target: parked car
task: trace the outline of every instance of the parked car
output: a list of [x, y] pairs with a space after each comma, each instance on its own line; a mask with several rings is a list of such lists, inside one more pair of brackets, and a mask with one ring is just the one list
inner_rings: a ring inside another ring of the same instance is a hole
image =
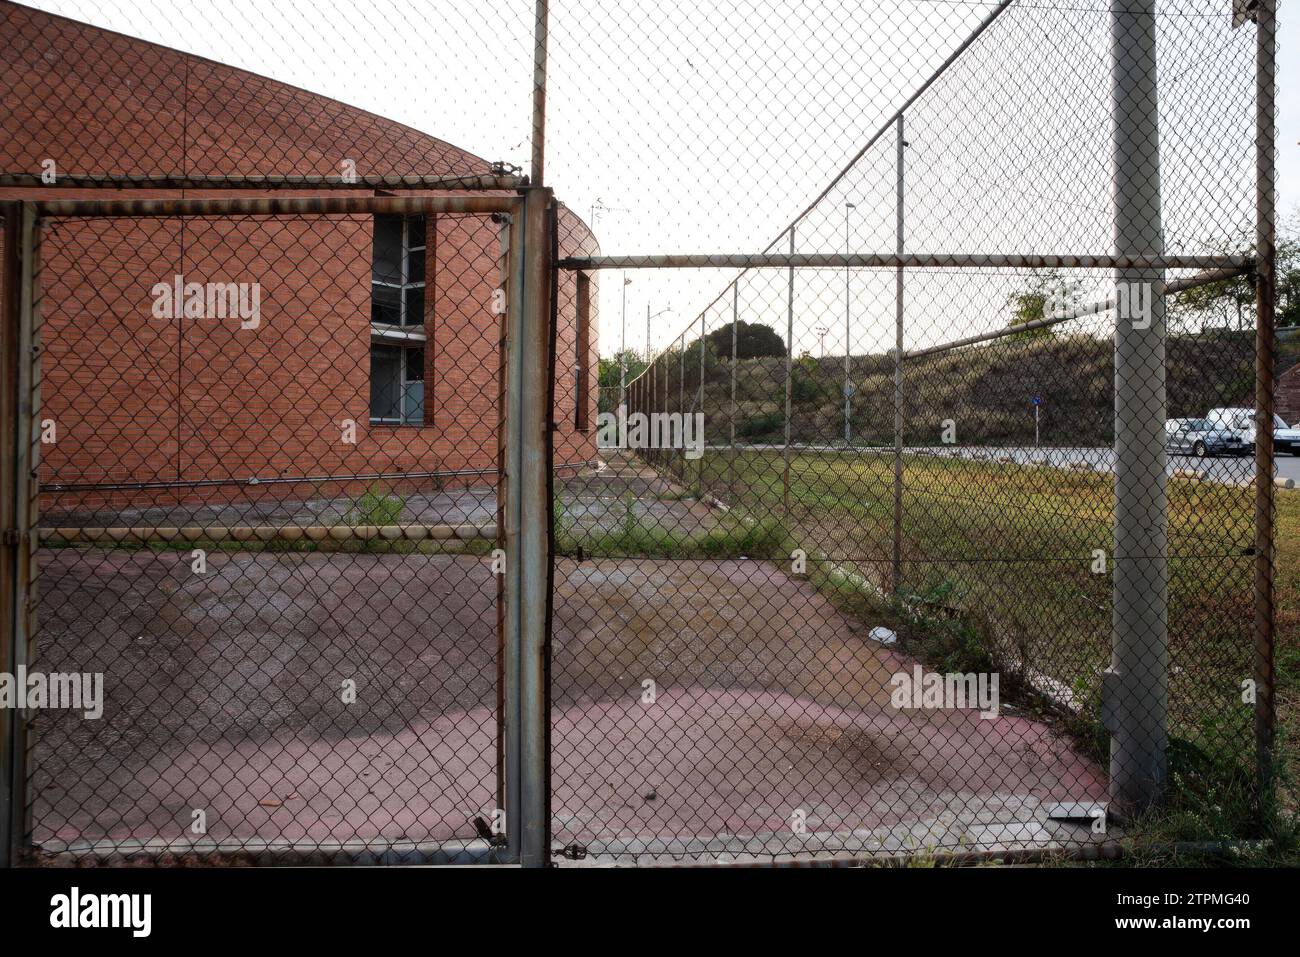
[[1274, 444], [1275, 450], [1279, 452], [1288, 452], [1293, 455], [1300, 455], [1300, 428], [1288, 426], [1281, 418], [1275, 415]]
[[[1254, 410], [1249, 408], [1216, 408], [1209, 411], [1206, 418], [1217, 427], [1230, 431], [1242, 441], [1244, 455], [1253, 452], [1255, 440], [1255, 431]], [[1300, 429], [1292, 428], [1279, 416], [1274, 415], [1273, 439], [1275, 451], [1293, 454], [1300, 454]]]
[[1243, 441], [1232, 431], [1217, 425], [1208, 419], [1200, 418], [1179, 418], [1166, 421], [1166, 451], [1175, 454], [1190, 454], [1200, 458], [1212, 455], [1244, 455], [1245, 447]]

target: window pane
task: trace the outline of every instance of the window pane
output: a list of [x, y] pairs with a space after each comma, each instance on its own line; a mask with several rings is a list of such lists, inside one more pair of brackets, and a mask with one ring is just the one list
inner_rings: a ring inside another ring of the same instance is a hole
[[424, 348], [407, 348], [406, 353], [406, 382], [424, 381]]
[[403, 387], [404, 399], [403, 404], [404, 422], [417, 425], [423, 424], [424, 414], [424, 383], [421, 381], [408, 383]]
[[376, 323], [396, 325], [401, 324], [400, 312], [401, 292], [399, 288], [372, 284], [372, 309], [371, 322]]
[[371, 417], [378, 419], [399, 419], [401, 415], [401, 352], [399, 348], [390, 346], [372, 345], [371, 352]]
[[407, 244], [408, 248], [421, 247], [426, 246], [426, 216], [412, 216], [407, 218], [408, 226], [408, 239]]
[[419, 326], [424, 324], [424, 288], [409, 288], [405, 290], [406, 305], [405, 326]]
[[420, 283], [424, 281], [425, 277], [425, 265], [426, 249], [413, 250], [409, 253], [407, 283]]
[[402, 216], [375, 215], [374, 220], [374, 240], [372, 266], [372, 279], [376, 281], [401, 283], [402, 240]]

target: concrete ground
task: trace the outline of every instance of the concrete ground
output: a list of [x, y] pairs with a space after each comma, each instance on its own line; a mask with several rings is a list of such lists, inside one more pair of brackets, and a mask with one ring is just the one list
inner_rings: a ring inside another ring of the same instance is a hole
[[[809, 586], [761, 562], [631, 562], [610, 560], [560, 565], [554, 659], [556, 722], [553, 728], [555, 839], [625, 856], [679, 853], [795, 853], [807, 850], [860, 850], [894, 831], [960, 815], [970, 831], [995, 825], [1029, 843], [1045, 840], [1048, 826], [1040, 806], [1051, 801], [1104, 799], [1102, 774], [1047, 727], [1009, 708], [989, 720], [972, 711], [895, 710], [890, 703], [890, 677], [913, 670], [914, 661], [868, 638], [869, 625], [843, 616]], [[958, 837], [945, 831], [934, 843], [950, 846]], [[653, 703], [643, 697], [646, 681], [655, 682]], [[800, 813], [806, 834], [791, 827]]]
[[[489, 817], [495, 803], [496, 583], [487, 559], [464, 555], [211, 552], [206, 576], [191, 573], [189, 553], [63, 548], [40, 551], [38, 669], [105, 673], [106, 711], [98, 722], [50, 709], [37, 714], [34, 823], [37, 842], [192, 840], [196, 810], [206, 816], [206, 838], [218, 842], [449, 842], [475, 839], [474, 817]], [[1044, 724], [1006, 707], [991, 721], [971, 711], [895, 710], [889, 700], [889, 677], [912, 669], [913, 661], [867, 637], [872, 623], [844, 617], [809, 585], [762, 561], [731, 560], [556, 560], [552, 733], [553, 829], [556, 848], [581, 843], [596, 861], [634, 861], [657, 855], [712, 858], [828, 851], [1020, 846], [1089, 839], [1086, 827], [1047, 822], [1045, 803], [1103, 799], [1105, 775]], [[677, 500], [654, 474], [614, 470], [563, 485], [573, 520], [602, 525], [621, 514], [630, 488], [639, 505], [689, 528], [710, 513], [700, 504]], [[348, 682], [355, 682], [355, 703], [342, 700]]]

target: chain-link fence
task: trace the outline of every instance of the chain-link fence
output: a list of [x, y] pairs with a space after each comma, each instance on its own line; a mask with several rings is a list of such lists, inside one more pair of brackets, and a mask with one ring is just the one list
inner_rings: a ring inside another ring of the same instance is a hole
[[[715, 753], [693, 750], [677, 756], [732, 784], [731, 763], [778, 751], [790, 757], [790, 813], [835, 849], [885, 851], [913, 841], [936, 848], [1092, 840], [1088, 827], [1052, 827], [1052, 815], [1084, 820], [1108, 799], [1103, 707], [1113, 628], [1115, 552], [1114, 318], [1100, 314], [953, 350], [906, 352], [897, 386], [893, 354], [852, 355], [846, 391], [843, 356], [716, 358], [706, 337], [702, 380], [698, 343], [665, 354], [631, 388], [627, 414], [675, 427], [676, 416], [697, 417], [700, 441], [642, 452], [644, 486], [625, 529], [656, 540], [645, 563], [662, 566], [689, 554], [693, 587], [719, 573], [750, 585], [743, 608], [729, 608], [721, 584], [697, 596], [710, 622], [676, 659], [691, 659], [699, 685], [746, 703], [726, 717], [740, 725], [760, 719], [762, 695], [795, 695], [798, 736], [785, 728], [741, 758], [728, 734]], [[1254, 469], [1247, 444], [1205, 417], [1253, 405], [1254, 331], [1197, 330], [1167, 340], [1169, 415], [1167, 451], [1169, 634], [1168, 728], [1174, 784], [1184, 800], [1206, 787], [1244, 823], [1254, 816], [1254, 727], [1243, 684], [1253, 680]], [[909, 658], [945, 680], [998, 680], [1001, 710], [985, 724], [941, 697], [918, 734], [894, 707], [893, 690], [912, 685]], [[801, 850], [810, 842], [782, 825], [781, 805], [768, 805], [767, 829], [782, 838], [774, 843], [713, 842], [740, 852]], [[845, 701], [885, 711], [848, 729], [836, 706]], [[738, 810], [773, 786], [754, 773], [734, 799]], [[974, 300], [996, 275], [956, 282], [961, 297]], [[728, 539], [738, 562], [713, 561], [710, 546]], [[751, 628], [770, 635], [769, 659], [748, 640]], [[909, 273], [908, 290], [953, 278]], [[643, 546], [637, 535], [624, 535], [618, 547], [635, 556]], [[867, 766], [855, 760], [865, 747], [881, 757]], [[842, 439], [847, 395], [850, 443]], [[874, 675], [881, 686], [862, 688], [863, 675]], [[916, 821], [936, 821], [920, 838]], [[859, 660], [845, 669], [846, 645]], [[590, 550], [611, 543], [577, 539]]]
[[14, 106], [0, 155], [5, 221], [5, 477], [5, 664], [49, 681], [47, 698], [4, 713], [8, 850], [59, 862], [87, 858], [403, 861], [768, 861], [802, 857], [1065, 850], [1096, 853], [1155, 808], [1233, 837], [1257, 835], [1268, 812], [1273, 741], [1273, 453], [1273, 297], [1273, 3], [902, 0], [852, 6], [515, 3], [493, 9], [387, 0], [345, 17], [252, 6], [179, 14], [144, 0], [113, 11], [74, 1], [0, 7], [14, 54], [0, 66], [0, 89]]
[[1063, 7], [997, 4], [760, 255], [616, 256], [567, 263], [571, 269], [734, 269], [706, 307], [629, 382], [608, 422], [606, 469], [557, 495], [557, 543], [575, 617], [554, 659], [562, 756], [575, 771], [554, 776], [557, 844], [616, 859], [765, 858], [804, 853], [990, 850], [1102, 843], [1156, 800], [1191, 813], [1214, 804], [1221, 833], [1253, 833], [1260, 818], [1271, 674], [1257, 619], [1266, 588], [1257, 581], [1258, 508], [1272, 486], [1271, 441], [1256, 454], [1257, 353], [1254, 290], [1256, 34], [1194, 5]]
[[454, 212], [450, 203], [391, 201], [392, 212], [371, 212], [363, 199], [357, 213], [216, 215], [166, 216], [75, 215], [44, 218], [33, 241], [33, 339], [40, 349], [38, 428], [40, 549], [31, 584], [35, 605], [30, 671], [84, 682], [85, 709], [36, 710], [31, 721], [29, 840], [45, 853], [301, 852], [378, 859], [471, 859], [500, 832], [498, 586], [491, 553], [496, 546], [501, 344], [498, 317], [486, 306], [503, 284], [502, 226], [491, 215]]

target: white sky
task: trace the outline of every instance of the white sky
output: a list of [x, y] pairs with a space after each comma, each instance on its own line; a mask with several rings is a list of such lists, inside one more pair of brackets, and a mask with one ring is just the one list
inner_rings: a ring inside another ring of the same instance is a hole
[[[877, 0], [658, 2], [654, 0], [552, 0], [546, 179], [563, 201], [594, 225], [606, 254], [762, 250], [817, 195], [899, 104], [994, 6], [980, 0]], [[1001, 17], [907, 116], [907, 247], [913, 251], [1109, 252], [1108, 17], [1104, 0], [1023, 0]], [[37, 0], [32, 5], [257, 72], [398, 120], [488, 158], [528, 166], [533, 0], [371, 0], [365, 3], [298, 0]], [[1250, 226], [1253, 200], [1250, 86], [1254, 28], [1228, 29], [1229, 0], [1161, 0], [1159, 11], [1165, 224], [1168, 244], [1194, 250]], [[853, 201], [849, 242], [856, 251], [890, 251], [894, 242], [894, 140], [888, 134], [799, 228], [799, 251], [844, 249], [845, 201]], [[1005, 324], [1005, 295], [1016, 277], [918, 273], [908, 278], [909, 347]], [[733, 274], [714, 271], [638, 271], [627, 288], [628, 346], [645, 348], [645, 310], [673, 309], [655, 320], [653, 345], [661, 349], [717, 295]], [[1279, 33], [1279, 192], [1282, 211], [1300, 205], [1300, 57], [1300, 26], [1284, 12]], [[817, 326], [827, 327], [826, 350], [843, 352], [844, 275], [839, 271], [798, 274], [796, 349], [819, 349]], [[893, 272], [856, 272], [851, 281], [854, 352], [892, 345]], [[769, 270], [742, 285], [742, 317], [784, 325], [786, 273]], [[621, 278], [611, 272], [601, 284], [601, 353], [611, 353], [620, 340]], [[707, 329], [730, 320], [728, 308], [709, 313]]]

